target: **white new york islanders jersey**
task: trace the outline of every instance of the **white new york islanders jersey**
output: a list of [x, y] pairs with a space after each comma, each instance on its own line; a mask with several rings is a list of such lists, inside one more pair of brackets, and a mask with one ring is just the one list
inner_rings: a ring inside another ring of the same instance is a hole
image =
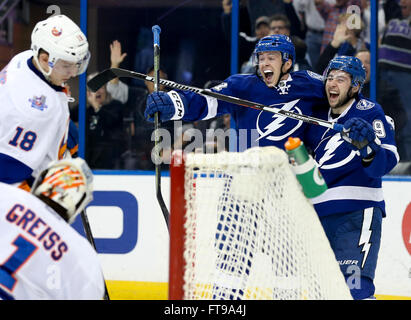
[[104, 293], [104, 283], [102, 271], [97, 254], [88, 241], [69, 225], [56, 213], [40, 200], [28, 192], [0, 182], [0, 299], [12, 298], [22, 300], [56, 299], [61, 300], [71, 299], [80, 300], [103, 299]]
[[32, 169], [34, 178], [51, 161], [63, 158], [67, 143], [67, 136], [69, 121], [68, 99], [66, 93], [57, 91], [30, 68], [27, 61], [33, 56], [30, 50], [16, 55], [0, 73], [0, 99], [1, 103], [0, 122], [0, 154], [16, 159]]

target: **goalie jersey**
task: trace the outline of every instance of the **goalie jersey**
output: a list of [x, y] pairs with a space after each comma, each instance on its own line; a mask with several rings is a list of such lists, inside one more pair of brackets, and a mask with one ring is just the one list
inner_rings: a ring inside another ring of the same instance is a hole
[[103, 275], [98, 256], [88, 241], [75, 230], [55, 212], [42, 201], [26, 191], [0, 182], [0, 299], [36, 300], [99, 299], [103, 299], [105, 289]]
[[[236, 125], [237, 151], [243, 151], [251, 147], [272, 145], [284, 149], [284, 144], [290, 135], [303, 138], [307, 123], [280, 115], [241, 106], [218, 100], [214, 98], [186, 91], [175, 91], [184, 96], [188, 104], [186, 111], [182, 119], [188, 121], [205, 120], [226, 114], [230, 114]], [[241, 74], [232, 76], [210, 90], [223, 94], [232, 96], [304, 115], [311, 116], [314, 109], [326, 108], [326, 100], [321, 76], [311, 71], [300, 71], [289, 74], [286, 80], [281, 80], [276, 87], [270, 88], [256, 75]]]
[[376, 153], [375, 157], [369, 166], [364, 165], [358, 151], [352, 150], [339, 132], [318, 126], [311, 126], [304, 142], [311, 147], [314, 152], [315, 158], [329, 189], [321, 195], [311, 200], [320, 217], [332, 214], [351, 212], [371, 207], [380, 207], [385, 215], [385, 205], [382, 187], [382, 176], [389, 173], [399, 160], [394, 135], [394, 124], [391, 118], [385, 115], [380, 105], [361, 96], [337, 118], [332, 120], [330, 111], [326, 114], [319, 114], [317, 117], [343, 124], [350, 118], [358, 117], [367, 120], [373, 127], [377, 137], [381, 142], [381, 149]]
[[2, 111], [0, 115], [0, 181], [10, 184], [17, 184], [31, 177], [36, 177], [37, 173], [45, 168], [49, 162], [63, 158], [67, 147], [67, 140], [69, 120], [68, 98], [62, 87], [53, 86], [46, 81], [43, 76], [34, 66], [31, 60], [32, 51], [28, 50], [15, 56], [0, 73], [0, 99], [2, 106]]

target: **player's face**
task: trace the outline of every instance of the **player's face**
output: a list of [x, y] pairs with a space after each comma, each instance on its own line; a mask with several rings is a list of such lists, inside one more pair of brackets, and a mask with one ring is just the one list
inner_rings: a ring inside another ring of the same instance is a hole
[[346, 72], [339, 70], [331, 70], [328, 75], [325, 87], [327, 97], [330, 107], [335, 114], [341, 114], [345, 109], [348, 105], [348, 103], [353, 96], [353, 90], [351, 90], [351, 76]]
[[264, 81], [268, 87], [272, 87], [276, 86], [279, 80], [281, 72], [282, 62], [282, 57], [280, 52], [276, 51], [265, 52], [259, 53], [258, 60], [258, 68], [262, 76]]
[[65, 83], [70, 79], [77, 76], [78, 70], [79, 72], [79, 68], [78, 64], [66, 61], [59, 59], [54, 65], [52, 71], [50, 75], [50, 79], [53, 84], [56, 85], [60, 86]]

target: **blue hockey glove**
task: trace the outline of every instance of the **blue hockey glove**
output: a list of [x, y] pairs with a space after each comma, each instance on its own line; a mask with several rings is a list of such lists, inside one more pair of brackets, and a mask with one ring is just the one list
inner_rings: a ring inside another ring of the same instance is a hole
[[184, 114], [185, 102], [185, 98], [174, 91], [167, 92], [160, 91], [154, 92], [147, 97], [145, 113], [144, 112], [145, 119], [151, 122], [154, 122], [154, 114], [159, 111], [159, 118], [161, 122], [172, 120], [178, 120], [183, 118]]
[[344, 129], [342, 135], [343, 139], [348, 142], [351, 149], [355, 150], [359, 150], [361, 158], [368, 158], [377, 152], [381, 148], [381, 143], [374, 131], [372, 125], [365, 120], [361, 118], [351, 118], [344, 123]]

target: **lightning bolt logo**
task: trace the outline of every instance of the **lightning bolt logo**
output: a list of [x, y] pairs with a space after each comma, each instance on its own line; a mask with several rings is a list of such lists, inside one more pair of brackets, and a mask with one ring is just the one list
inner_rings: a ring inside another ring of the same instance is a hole
[[341, 138], [341, 134], [337, 133], [329, 139], [329, 140], [324, 148], [325, 152], [321, 158], [318, 163], [320, 167], [323, 163], [324, 163], [331, 159], [334, 155], [334, 153], [339, 146], [344, 142]]
[[371, 224], [373, 215], [373, 208], [368, 208], [364, 210], [363, 223], [360, 238], [358, 245], [363, 246], [361, 252], [365, 253], [364, 254], [361, 266], [362, 269], [364, 266], [370, 250], [371, 244], [370, 240], [372, 232], [371, 228]]
[[[257, 119], [257, 129], [260, 136], [257, 141], [263, 138], [267, 137], [268, 140], [279, 141], [289, 136], [302, 125], [302, 121], [298, 121], [297, 125], [283, 135], [279, 136], [268, 136], [286, 124], [284, 121], [288, 117], [277, 114], [273, 115], [273, 121], [263, 128], [265, 130], [261, 130], [258, 125], [260, 116], [263, 113], [261, 112]], [[300, 99], [297, 99], [284, 104], [281, 108], [282, 110], [289, 111], [297, 104]], [[296, 106], [295, 109], [299, 114], [302, 114], [300, 109]], [[277, 104], [270, 106], [275, 106], [279, 104]]]
[[321, 157], [318, 162], [318, 164], [321, 168], [322, 169], [331, 169], [340, 167], [344, 165], [352, 160], [356, 154], [356, 151], [352, 150], [350, 154], [345, 158], [342, 160], [335, 163], [328, 164], [324, 164], [335, 156], [335, 152], [340, 145], [344, 143], [344, 141], [341, 136], [340, 133], [337, 133], [331, 137], [324, 148], [324, 153]]

